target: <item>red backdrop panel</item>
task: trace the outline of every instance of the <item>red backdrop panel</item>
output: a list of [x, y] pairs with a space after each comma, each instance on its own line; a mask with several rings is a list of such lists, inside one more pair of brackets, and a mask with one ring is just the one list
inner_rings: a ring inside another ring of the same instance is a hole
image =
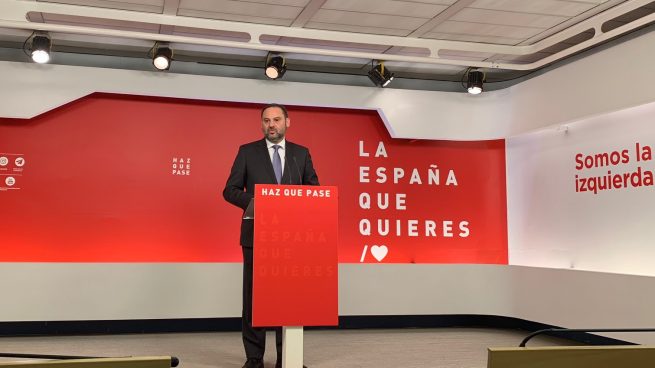
[[[239, 145], [260, 138], [260, 105], [101, 94], [94, 94], [27, 121], [14, 119], [0, 119], [0, 250], [0, 261], [11, 262], [237, 262], [242, 260], [238, 244], [241, 210], [223, 201], [221, 193]], [[289, 106], [291, 123], [287, 138], [310, 148], [321, 184], [339, 187], [339, 258], [340, 262], [507, 263], [507, 242], [504, 141], [460, 142], [391, 139], [376, 111]], [[3, 182], [8, 175], [16, 179], [12, 190]], [[19, 157], [24, 160], [18, 168], [14, 160]], [[9, 164], [1, 166], [4, 155]]]
[[255, 219], [253, 285], [253, 326], [338, 326], [338, 270], [337, 263], [338, 227], [338, 195], [336, 187], [324, 186], [293, 186], [257, 185], [255, 196]]

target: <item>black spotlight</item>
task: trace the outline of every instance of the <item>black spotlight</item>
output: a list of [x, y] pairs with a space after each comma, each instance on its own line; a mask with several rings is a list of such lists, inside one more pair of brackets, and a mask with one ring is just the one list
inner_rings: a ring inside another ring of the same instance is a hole
[[373, 83], [377, 86], [382, 87], [386, 87], [394, 78], [394, 74], [389, 69], [385, 67], [383, 62], [379, 62], [376, 66], [372, 67], [372, 69], [368, 72], [368, 76]]
[[476, 69], [473, 69], [468, 72], [467, 81], [467, 90], [469, 94], [475, 95], [480, 94], [483, 90], [483, 85], [485, 76], [483, 72]]
[[163, 71], [169, 69], [172, 61], [173, 53], [172, 49], [167, 46], [161, 46], [155, 45], [156, 50], [153, 55], [152, 62], [154, 67], [159, 70]]
[[37, 63], [47, 63], [50, 59], [51, 41], [47, 34], [36, 34], [32, 39], [30, 53], [32, 60]]
[[274, 80], [282, 77], [285, 73], [287, 69], [286, 64], [284, 57], [277, 55], [273, 56], [269, 55], [266, 62], [265, 73], [268, 78]]

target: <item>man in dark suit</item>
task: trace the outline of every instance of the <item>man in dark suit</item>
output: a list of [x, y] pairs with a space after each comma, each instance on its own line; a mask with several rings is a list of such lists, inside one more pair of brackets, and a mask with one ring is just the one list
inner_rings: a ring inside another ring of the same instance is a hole
[[[306, 147], [287, 141], [284, 136], [291, 123], [285, 106], [270, 103], [261, 110], [261, 128], [264, 135], [263, 139], [243, 145], [239, 148], [223, 193], [225, 200], [245, 210], [254, 196], [255, 184], [320, 185], [314, 168], [309, 151]], [[254, 221], [250, 219], [243, 219], [241, 225], [240, 242], [243, 254], [243, 291], [242, 334], [247, 360], [242, 368], [263, 368], [263, 358], [265, 349], [266, 329], [252, 327], [252, 290]], [[276, 367], [281, 367], [282, 353], [282, 335], [281, 328], [275, 328], [277, 357]]]

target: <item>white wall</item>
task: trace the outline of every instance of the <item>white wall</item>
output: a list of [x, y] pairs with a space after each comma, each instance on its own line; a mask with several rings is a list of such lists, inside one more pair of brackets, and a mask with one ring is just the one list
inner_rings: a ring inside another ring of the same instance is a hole
[[[342, 264], [339, 269], [339, 315], [403, 315], [475, 314], [508, 316], [573, 328], [655, 327], [655, 316], [652, 312], [655, 302], [655, 280], [651, 277], [529, 267], [492, 265]], [[241, 309], [241, 264], [83, 264], [13, 263], [0, 266], [0, 291], [3, 296], [0, 311], [3, 321], [102, 320], [124, 319], [238, 317]], [[655, 334], [607, 334], [613, 337], [635, 342], [655, 344]]]
[[[655, 208], [652, 204], [655, 197], [655, 186], [632, 187], [594, 192], [576, 192], [576, 174], [580, 178], [606, 176], [609, 170], [614, 174], [632, 173], [640, 166], [643, 170], [655, 171], [655, 160], [636, 162], [636, 142], [655, 148], [655, 126], [653, 122], [655, 103], [644, 105], [567, 124], [567, 130], [553, 128], [507, 139], [507, 172], [509, 253], [511, 264], [531, 266], [563, 268], [655, 276], [655, 225]], [[627, 150], [629, 162], [613, 166], [576, 170], [576, 154], [592, 155]]]
[[[356, 108], [378, 110], [392, 136], [406, 138], [423, 138], [465, 140], [492, 139], [502, 138], [510, 133], [507, 129], [507, 90], [474, 96], [463, 93], [401, 90], [277, 81], [257, 80], [124, 70], [55, 65], [39, 65], [27, 63], [0, 62], [0, 79], [3, 87], [0, 91], [0, 116], [12, 118], [30, 118], [94, 92], [104, 92], [210, 100], [267, 103], [272, 101], [292, 105]], [[487, 116], [488, 120], [477, 120], [477, 116]]]
[[509, 105], [511, 120], [508, 124], [509, 136], [517, 135], [553, 125], [571, 122], [587, 117], [611, 112], [655, 101], [655, 89], [649, 87], [655, 85], [655, 75], [652, 71], [652, 61], [655, 56], [655, 32], [652, 31], [616, 45], [523, 82], [510, 88], [511, 100]]
[[[208, 99], [315, 105], [379, 109], [393, 136], [462, 140], [514, 137], [508, 141], [508, 187], [510, 226], [510, 258], [513, 263], [539, 267], [466, 265], [341, 265], [340, 270], [340, 312], [344, 315], [375, 314], [425, 314], [470, 313], [503, 315], [570, 327], [653, 327], [655, 278], [611, 273], [620, 272], [653, 275], [647, 268], [647, 258], [653, 255], [646, 242], [653, 217], [645, 197], [622, 193], [596, 198], [579, 196], [571, 198], [570, 153], [579, 147], [620, 146], [635, 139], [650, 141], [653, 135], [645, 120], [624, 132], [615, 118], [572, 125], [568, 135], [552, 130], [536, 130], [653, 101], [655, 91], [633, 88], [634, 80], [653, 86], [655, 77], [646, 67], [654, 52], [655, 34], [651, 33], [549, 72], [508, 89], [473, 97], [461, 94], [261, 81], [62, 66], [45, 66], [0, 62], [0, 117], [29, 117], [94, 91], [126, 93]], [[38, 320], [213, 317], [231, 317], [239, 314], [240, 270], [239, 264], [11, 264], [0, 266], [1, 321]], [[637, 208], [646, 215], [644, 223], [629, 222], [629, 211]], [[579, 82], [591, 80], [587, 67], [603, 76], [590, 87], [581, 87]], [[654, 336], [637, 335], [624, 338], [640, 342], [655, 342]], [[593, 219], [582, 221], [576, 214], [587, 213]], [[616, 223], [633, 225], [630, 230], [615, 227]], [[577, 270], [550, 269], [541, 267], [571, 267]]]
[[[290, 82], [213, 77], [152, 72], [23, 63], [0, 62], [0, 80], [4, 88], [0, 92], [0, 116], [29, 118], [92, 92], [112, 92], [213, 100], [253, 102], [276, 102], [299, 105], [377, 109], [393, 137], [456, 140], [481, 140], [511, 137], [552, 125], [655, 101], [655, 89], [644, 88], [655, 84], [655, 73], [651, 73], [651, 61], [655, 55], [655, 32], [651, 32], [568, 64], [509, 88], [473, 96], [463, 93], [400, 90]], [[37, 92], [39, 104], [33, 103]]]

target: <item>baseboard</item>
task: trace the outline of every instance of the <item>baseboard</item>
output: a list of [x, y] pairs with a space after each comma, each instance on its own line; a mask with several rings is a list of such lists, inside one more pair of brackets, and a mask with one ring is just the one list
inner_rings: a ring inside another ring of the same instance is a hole
[[[113, 334], [140, 333], [220, 332], [241, 331], [241, 318], [192, 318], [190, 319], [160, 319], [114, 320], [67, 321], [50, 321], [0, 322], [0, 336], [53, 335]], [[559, 327], [512, 317], [485, 315], [378, 315], [376, 316], [339, 316], [339, 327], [308, 327], [307, 330], [326, 329], [337, 329], [421, 328], [469, 327], [511, 329], [525, 331], [526, 335], [537, 330]], [[580, 343], [591, 345], [624, 345], [633, 343], [593, 334], [576, 332], [567, 334], [549, 333], [548, 335], [567, 339]]]

